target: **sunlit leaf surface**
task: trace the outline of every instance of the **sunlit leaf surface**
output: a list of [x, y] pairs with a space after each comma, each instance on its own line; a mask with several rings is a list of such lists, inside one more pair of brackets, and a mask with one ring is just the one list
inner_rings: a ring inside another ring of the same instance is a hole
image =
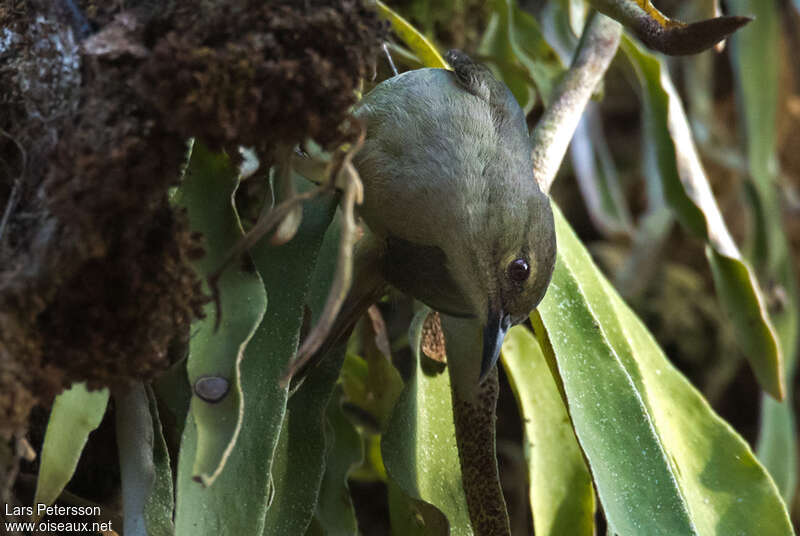
[[448, 65], [431, 42], [407, 21], [401, 16], [379, 0], [376, 3], [380, 15], [391, 23], [393, 29], [405, 43], [417, 56], [425, 66], [439, 68], [448, 68]]
[[524, 425], [524, 445], [530, 481], [530, 501], [535, 532], [539, 536], [592, 536], [595, 530], [594, 521], [595, 503], [591, 477], [578, 444], [563, 401], [537, 341], [526, 327], [516, 326], [509, 331], [502, 348], [502, 361], [513, 389]]
[[789, 519], [774, 483], [745, 443], [710, 407], [686, 379], [673, 367], [643, 325], [602, 276], [558, 209], [554, 209], [559, 247], [558, 259], [552, 283], [539, 310], [557, 361], [573, 425], [590, 467], [601, 504], [612, 531], [620, 536], [693, 534], [704, 535], [734, 534], [793, 535]]

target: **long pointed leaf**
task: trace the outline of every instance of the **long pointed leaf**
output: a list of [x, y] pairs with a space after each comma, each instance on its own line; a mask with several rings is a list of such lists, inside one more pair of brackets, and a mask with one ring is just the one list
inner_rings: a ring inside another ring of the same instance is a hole
[[509, 0], [493, 0], [491, 17], [478, 50], [480, 54], [489, 57], [500, 79], [506, 83], [525, 112], [529, 112], [536, 103], [536, 93], [531, 86], [535, 86], [545, 105], [549, 104], [553, 87], [564, 68], [559, 58], [546, 41], [535, 18], [520, 9], [516, 2]]
[[379, 15], [391, 23], [393, 29], [422, 62], [426, 67], [445, 68], [449, 68], [446, 62], [439, 53], [436, 48], [425, 36], [420, 33], [405, 19], [379, 0], [375, 1]]
[[330, 352], [289, 401], [272, 466], [273, 499], [267, 511], [263, 535], [287, 536], [304, 534], [314, 514], [325, 469], [326, 439], [324, 431], [326, 408], [344, 357], [344, 346]]
[[633, 234], [630, 214], [624, 199], [617, 172], [603, 134], [600, 115], [596, 103], [589, 102], [578, 125], [570, 146], [570, 154], [579, 188], [595, 227], [607, 237], [628, 236]]
[[173, 519], [174, 507], [173, 476], [167, 447], [159, 415], [155, 396], [151, 388], [147, 386], [147, 395], [153, 430], [153, 442], [152, 461], [154, 469], [154, 478], [151, 489], [144, 506], [144, 515], [146, 523], [148, 536], [174, 536], [174, 526]]
[[124, 518], [124, 534], [131, 536], [147, 536], [147, 525], [145, 517], [145, 504], [151, 492], [155, 477], [155, 467], [153, 463], [153, 447], [154, 443], [153, 426], [147, 394], [144, 386], [140, 381], [122, 395], [114, 394], [117, 441], [119, 455]]
[[[249, 256], [245, 255], [225, 269], [218, 283], [220, 304], [208, 303], [204, 309], [206, 317], [193, 324], [189, 355], [186, 366], [189, 381], [195, 391], [189, 407], [197, 429], [198, 443], [192, 470], [194, 478], [209, 487], [219, 475], [236, 442], [241, 426], [243, 411], [240, 370], [240, 363], [246, 347], [266, 310], [266, 294], [260, 278], [253, 268]], [[205, 255], [193, 264], [204, 280], [220, 267], [231, 249], [244, 234], [233, 204], [233, 195], [238, 185], [239, 172], [226, 156], [214, 154], [196, 142], [182, 185], [175, 196], [176, 203], [186, 208], [191, 229], [203, 235]], [[209, 382], [222, 387], [210, 397], [200, 388]], [[217, 327], [217, 312], [222, 315]]]
[[[787, 384], [792, 387], [799, 352], [800, 302], [797, 285], [797, 272], [790, 254], [786, 235], [781, 218], [782, 212], [777, 190], [778, 166], [776, 143], [776, 123], [778, 88], [780, 23], [777, 4], [773, 1], [732, 0], [728, 4], [730, 8], [754, 14], [757, 20], [731, 40], [731, 55], [736, 81], [740, 115], [744, 120], [746, 150], [755, 221], [755, 245], [751, 258], [762, 280], [771, 282], [774, 305], [770, 312], [782, 346]], [[792, 401], [793, 393], [789, 390], [785, 401], [780, 404], [764, 399], [761, 407], [762, 423], [757, 449], [760, 458], [770, 470], [788, 505], [792, 503], [797, 483], [798, 454], [795, 433], [796, 427]]]
[[87, 391], [84, 383], [76, 383], [56, 397], [48, 423], [41, 455], [41, 463], [38, 476], [34, 504], [52, 504], [58, 497], [73, 475], [89, 435], [100, 423], [105, 412], [109, 397], [108, 388], [97, 391]]
[[445, 515], [452, 535], [472, 535], [472, 530], [462, 480], [454, 429], [449, 377], [445, 370], [425, 370], [421, 365], [421, 360], [426, 358], [420, 351], [423, 322], [429, 311], [425, 308], [417, 314], [409, 331], [409, 338], [414, 357], [412, 376], [398, 400], [381, 443], [383, 461], [388, 475], [393, 485], [408, 497], [426, 504], [418, 507], [412, 517], [419, 516], [428, 523], [418, 527], [414, 534], [442, 534], [431, 525], [436, 513], [426, 515], [426, 509], [434, 508]]
[[548, 338], [554, 351], [576, 433], [590, 466], [610, 528], [620, 536], [692, 534], [705, 535], [731, 534], [792, 535], [790, 521], [774, 484], [744, 441], [712, 411], [705, 400], [668, 361], [648, 332], [603, 277], [558, 210], [554, 208], [559, 246], [558, 258], [552, 284], [539, 308]]
[[355, 536], [358, 532], [356, 517], [347, 481], [350, 470], [364, 458], [362, 438], [353, 425], [347, 418], [341, 407], [341, 386], [337, 386], [327, 408], [327, 437], [331, 439], [326, 458], [326, 466], [315, 516], [321, 528], [328, 534], [347, 535]]
[[172, 475], [167, 448], [162, 432], [155, 398], [150, 388], [138, 383], [121, 396], [115, 396], [117, 428], [117, 442], [119, 451], [124, 513], [124, 530], [126, 535], [157, 536], [169, 536], [174, 534], [173, 515], [173, 494]]
[[626, 37], [621, 45], [633, 65], [642, 86], [648, 143], [655, 146], [656, 167], [666, 199], [684, 226], [708, 243], [707, 255], [721, 304], [734, 326], [737, 340], [762, 387], [776, 399], [783, 398], [784, 386], [781, 350], [755, 275], [740, 253], [727, 228], [714, 198], [691, 136], [691, 132], [679, 97], [661, 60]]
[[244, 414], [240, 435], [223, 472], [213, 486], [205, 488], [192, 480], [191, 464], [197, 444], [197, 431], [191, 411], [185, 425], [178, 468], [176, 516], [176, 535], [259, 534], [263, 531], [269, 495], [269, 482], [272, 460], [286, 406], [287, 391], [278, 384], [290, 359], [296, 351], [302, 319], [302, 310], [322, 238], [331, 218], [334, 202], [330, 195], [304, 204], [302, 223], [295, 238], [280, 247], [271, 247], [268, 240], [261, 240], [251, 251], [252, 258], [270, 296], [270, 305], [246, 350], [241, 365], [242, 390], [244, 394]]
[[502, 348], [502, 359], [524, 423], [524, 443], [530, 482], [530, 500], [535, 532], [538, 536], [593, 536], [595, 529], [594, 523], [595, 503], [591, 477], [569, 420], [568, 413], [538, 342], [526, 328], [518, 325], [509, 331]]

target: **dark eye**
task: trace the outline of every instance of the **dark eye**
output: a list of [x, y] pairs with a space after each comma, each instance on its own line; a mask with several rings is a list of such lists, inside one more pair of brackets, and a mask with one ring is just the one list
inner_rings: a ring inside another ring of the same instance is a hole
[[516, 259], [508, 265], [507, 272], [511, 280], [520, 283], [528, 279], [530, 272], [530, 268], [526, 260], [522, 259]]

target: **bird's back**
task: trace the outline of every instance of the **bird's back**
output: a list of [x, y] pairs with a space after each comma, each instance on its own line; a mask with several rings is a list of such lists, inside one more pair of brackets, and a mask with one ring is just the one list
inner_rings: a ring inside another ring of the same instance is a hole
[[478, 225], [487, 217], [487, 197], [517, 198], [529, 194], [530, 185], [520, 181], [503, 181], [511, 174], [531, 169], [527, 131], [522, 112], [506, 87], [488, 88], [485, 95], [472, 94], [452, 71], [440, 69], [421, 69], [404, 73], [380, 84], [362, 100], [355, 114], [366, 122], [367, 136], [364, 146], [354, 159], [364, 181], [365, 201], [360, 213], [375, 234], [382, 236], [395, 236], [418, 244], [439, 245], [448, 226], [456, 226], [460, 229]]

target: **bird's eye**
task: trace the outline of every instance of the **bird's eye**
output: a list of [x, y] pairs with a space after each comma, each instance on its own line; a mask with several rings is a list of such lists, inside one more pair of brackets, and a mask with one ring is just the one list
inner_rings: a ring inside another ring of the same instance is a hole
[[516, 282], [521, 283], [528, 279], [530, 272], [530, 268], [528, 262], [524, 259], [519, 258], [514, 260], [508, 265], [507, 272], [510, 279]]

